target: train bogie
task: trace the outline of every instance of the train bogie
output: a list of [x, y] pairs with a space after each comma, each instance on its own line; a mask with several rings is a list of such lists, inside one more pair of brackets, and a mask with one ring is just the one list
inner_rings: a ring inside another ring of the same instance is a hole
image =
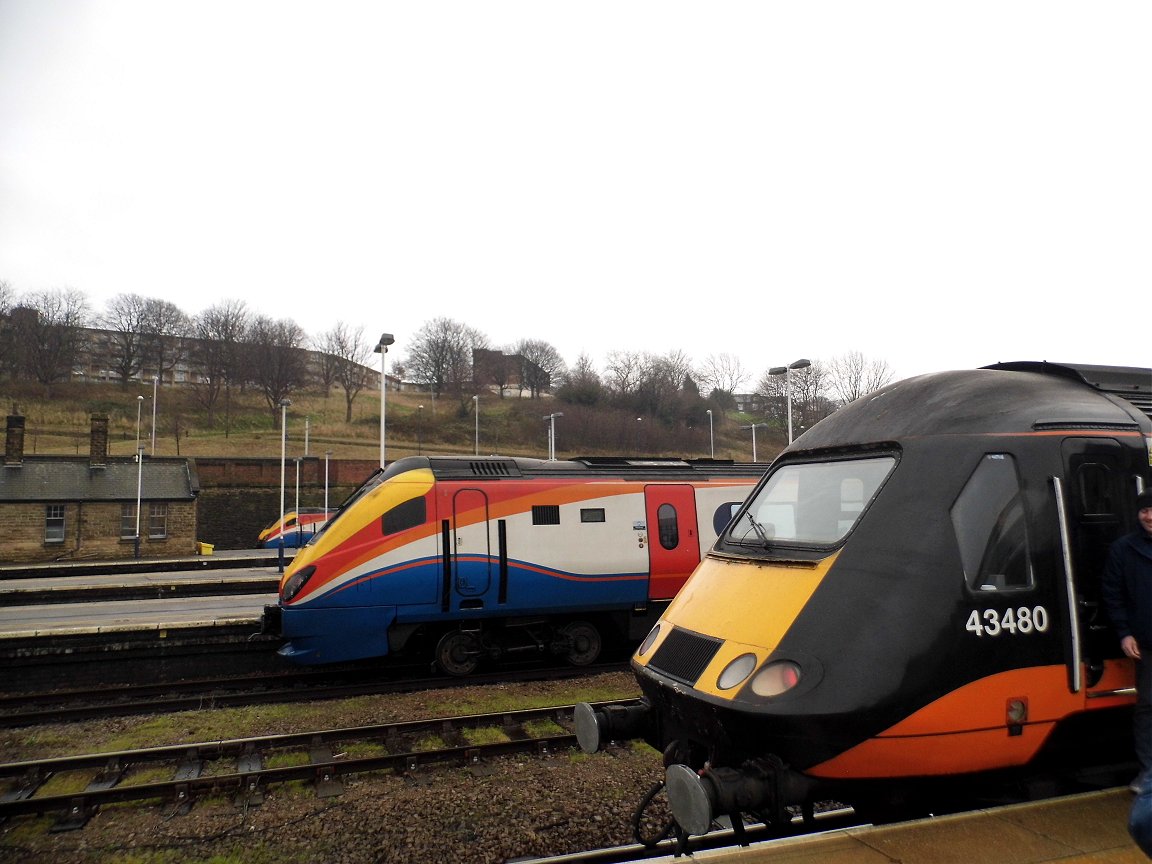
[[910, 788], [1037, 766], [1056, 758], [1083, 762], [1104, 757], [1101, 741], [1128, 743], [1133, 674], [1100, 607], [1100, 575], [1108, 543], [1135, 523], [1131, 505], [1139, 490], [1152, 487], [1151, 371], [1004, 363], [987, 369], [924, 376], [892, 385], [841, 409], [806, 432], [776, 460], [632, 659], [646, 707], [621, 719], [583, 711], [582, 747], [620, 734], [643, 734], [667, 756], [670, 801], [685, 830], [697, 833], [710, 814], [749, 809], [782, 820], [785, 807], [831, 794], [860, 803], [877, 801], [878, 789], [906, 797]]
[[763, 466], [706, 460], [696, 463], [677, 460], [577, 460], [565, 462], [499, 458], [408, 457], [369, 481], [319, 536], [299, 553], [282, 581], [280, 602], [265, 618], [288, 641], [280, 653], [299, 663], [326, 663], [385, 656], [420, 645], [429, 649], [441, 669], [463, 675], [485, 660], [528, 651], [557, 654], [576, 664], [592, 662], [606, 641], [641, 637], [679, 588], [763, 470]]

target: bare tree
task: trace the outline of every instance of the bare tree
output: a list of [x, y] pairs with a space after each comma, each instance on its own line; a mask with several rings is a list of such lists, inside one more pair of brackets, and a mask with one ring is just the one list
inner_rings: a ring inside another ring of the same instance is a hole
[[718, 355], [710, 355], [696, 372], [696, 377], [703, 391], [719, 390], [729, 394], [735, 394], [739, 389], [749, 378], [749, 373], [742, 365], [739, 359], [726, 353], [722, 353]]
[[334, 371], [334, 380], [339, 383], [345, 394], [346, 408], [345, 422], [349, 424], [352, 420], [353, 403], [357, 395], [372, 379], [373, 371], [367, 366], [372, 354], [372, 348], [365, 343], [362, 326], [353, 331], [345, 322], [338, 322], [336, 326], [321, 337], [319, 342], [323, 347], [324, 354], [331, 358]]
[[186, 351], [186, 337], [192, 326], [189, 316], [171, 302], [148, 297], [145, 303], [142, 320], [143, 350], [143, 364], [152, 368], [156, 376], [162, 381], [166, 372], [171, 372], [184, 358]]
[[566, 375], [563, 383], [557, 391], [557, 397], [569, 404], [588, 406], [595, 406], [601, 401], [603, 390], [602, 382], [588, 354], [580, 354], [576, 363]]
[[140, 375], [143, 356], [143, 345], [147, 302], [144, 297], [134, 294], [118, 294], [108, 302], [102, 320], [103, 326], [111, 332], [110, 344], [113, 349], [111, 360], [112, 369], [120, 380], [122, 386], [126, 387], [131, 379]]
[[247, 337], [249, 352], [248, 362], [254, 382], [266, 399], [267, 404], [277, 426], [280, 419], [279, 402], [295, 389], [302, 386], [306, 377], [305, 333], [296, 323], [288, 319], [274, 320], [265, 316], [258, 316], [252, 321]]
[[52, 385], [69, 377], [76, 365], [82, 361], [83, 329], [88, 323], [90, 312], [85, 295], [74, 289], [54, 289], [28, 294], [11, 314], [15, 349], [18, 353], [21, 369], [45, 387], [46, 394], [50, 395]]
[[556, 348], [548, 342], [541, 340], [525, 339], [516, 344], [515, 353], [523, 358], [520, 373], [521, 386], [528, 388], [531, 398], [536, 399], [546, 390], [558, 385], [566, 370], [566, 365]]
[[226, 434], [229, 430], [231, 388], [240, 375], [239, 348], [248, 326], [249, 313], [243, 300], [230, 300], [206, 309], [195, 318], [193, 326], [196, 337], [190, 353], [196, 372], [194, 387], [198, 399], [208, 413], [208, 424], [215, 425], [215, 407], [222, 392], [225, 396]]
[[411, 376], [417, 381], [428, 385], [434, 395], [448, 391], [460, 396], [462, 410], [471, 402], [470, 398], [465, 402], [463, 397], [473, 389], [472, 360], [472, 349], [487, 348], [487, 337], [474, 329], [448, 318], [438, 318], [425, 324], [415, 335], [405, 364]]
[[6, 280], [0, 280], [0, 373], [15, 374], [14, 361], [16, 353], [14, 349], [14, 337], [12, 330], [11, 312], [15, 301], [15, 291]]
[[839, 400], [845, 404], [881, 388], [890, 382], [893, 374], [885, 360], [867, 360], [860, 351], [852, 351], [833, 358], [829, 368], [829, 381]]

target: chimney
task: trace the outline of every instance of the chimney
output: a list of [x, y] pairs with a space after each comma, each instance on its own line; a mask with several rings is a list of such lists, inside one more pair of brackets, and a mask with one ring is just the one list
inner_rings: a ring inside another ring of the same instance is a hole
[[108, 446], [108, 415], [92, 414], [91, 422], [90, 468], [103, 468], [107, 466]]
[[25, 416], [12, 414], [7, 416], [7, 425], [5, 459], [4, 465], [17, 467], [22, 464], [24, 445]]

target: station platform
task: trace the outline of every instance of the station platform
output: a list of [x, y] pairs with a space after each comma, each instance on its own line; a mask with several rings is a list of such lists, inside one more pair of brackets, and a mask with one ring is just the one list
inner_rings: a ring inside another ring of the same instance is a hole
[[1125, 788], [1091, 792], [1052, 800], [1001, 807], [886, 826], [865, 826], [761, 843], [740, 849], [706, 850], [679, 857], [649, 858], [645, 861], [707, 860], [710, 864], [916, 864], [1056, 864], [1146, 864], [1149, 859], [1132, 840], [1126, 827], [1134, 796]]

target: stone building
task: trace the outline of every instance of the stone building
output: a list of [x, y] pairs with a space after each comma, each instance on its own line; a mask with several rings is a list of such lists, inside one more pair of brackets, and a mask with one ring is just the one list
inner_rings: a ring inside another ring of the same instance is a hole
[[24, 416], [10, 414], [7, 419], [4, 465], [0, 468], [0, 519], [4, 526], [0, 561], [46, 561], [97, 558], [104, 559], [190, 555], [196, 553], [198, 477], [192, 459], [144, 456], [139, 466], [133, 457], [108, 457], [108, 416], [92, 415], [89, 457], [24, 455]]

